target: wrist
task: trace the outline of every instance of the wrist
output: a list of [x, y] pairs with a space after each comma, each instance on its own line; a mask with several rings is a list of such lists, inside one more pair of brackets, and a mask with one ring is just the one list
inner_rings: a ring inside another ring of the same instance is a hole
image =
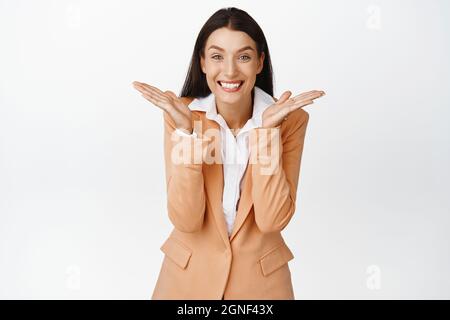
[[178, 130], [182, 131], [182, 132], [187, 134], [190, 135], [193, 133], [193, 128], [186, 129], [184, 128], [178, 128]]

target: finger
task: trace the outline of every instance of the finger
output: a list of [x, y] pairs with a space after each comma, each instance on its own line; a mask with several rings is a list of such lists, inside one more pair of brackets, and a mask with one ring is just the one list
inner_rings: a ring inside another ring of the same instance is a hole
[[146, 94], [147, 94], [158, 100], [163, 101], [167, 101], [167, 97], [164, 93], [160, 94], [154, 87], [147, 87], [141, 86], [141, 93]]
[[144, 83], [138, 82], [139, 81], [134, 81], [133, 83], [133, 87], [136, 89], [141, 91], [145, 89]]
[[155, 87], [143, 82], [138, 82], [138, 85], [145, 88], [149, 89], [153, 88], [157, 88]]
[[141, 95], [153, 104], [161, 109], [165, 111], [168, 111], [165, 102], [160, 100], [149, 94], [145, 93], [144, 93]]
[[153, 94], [145, 91], [143, 93], [142, 91], [142, 96], [154, 104], [158, 104], [159, 105], [163, 103], [163, 102], [160, 98]]
[[145, 83], [137, 83], [136, 87], [139, 91], [144, 92], [146, 92], [153, 95], [153, 96], [158, 97], [161, 99], [163, 99], [165, 98], [165, 94], [159, 89], [153, 86], [149, 85]]
[[142, 93], [146, 93], [151, 95], [155, 95], [157, 93], [153, 90], [151, 90], [147, 88], [141, 84], [134, 84], [134, 88], [140, 92]]
[[315, 92], [313, 91], [306, 91], [308, 92], [303, 92], [294, 96], [292, 99], [298, 99], [305, 96], [306, 95], [313, 93]]
[[151, 97], [160, 105], [166, 105], [169, 103], [169, 99], [164, 93], [162, 94], [158, 94], [160, 93], [153, 91], [155, 90], [144, 89], [141, 94], [145, 94]]
[[312, 100], [305, 100], [307, 101], [303, 101], [293, 104], [295, 105], [290, 106], [289, 109], [290, 109], [289, 112], [291, 112], [298, 109], [303, 107], [307, 105], [313, 104], [315, 102]]
[[306, 92], [298, 95], [293, 98], [294, 101], [303, 100], [309, 100], [312, 98], [317, 98], [322, 96], [325, 94], [321, 91], [314, 90], [312, 91]]
[[142, 85], [144, 88], [157, 94], [164, 95], [164, 92], [159, 89], [158, 88], [145, 83], [142, 83]]
[[144, 91], [149, 93], [156, 97], [157, 97], [160, 99], [166, 99], [167, 97], [164, 92], [163, 92], [157, 88], [149, 85], [142, 86]]
[[279, 105], [284, 103], [287, 99], [288, 100], [292, 93], [292, 92], [288, 90], [289, 91], [286, 91], [281, 95], [279, 99], [279, 100], [275, 103]]
[[322, 96], [313, 95], [311, 95], [301, 99], [295, 100], [293, 105], [301, 105], [306, 102], [311, 101], [312, 101], [321, 97]]
[[166, 93], [153, 86], [143, 83], [138, 83], [137, 86], [140, 90], [142, 96], [158, 107], [164, 110], [165, 111], [170, 111], [170, 104], [168, 96]]
[[141, 92], [141, 95], [155, 105], [159, 107], [163, 105], [167, 102], [167, 98], [163, 95], [159, 95], [157, 90], [153, 90], [157, 88], [144, 84], [146, 83], [142, 83], [135, 81], [134, 83], [133, 81], [133, 86], [139, 91]]
[[312, 95], [308, 96], [306, 98], [300, 99], [295, 101], [295, 103], [300, 103], [306, 101], [317, 99], [323, 96], [321, 95]]
[[169, 90], [168, 90], [164, 92], [165, 94], [174, 99], [178, 99], [177, 95], [173, 92]]
[[316, 93], [321, 94], [325, 94], [325, 92], [321, 90], [312, 90], [305, 92], [300, 94], [300, 95], [304, 95]]
[[142, 91], [143, 90], [143, 86], [141, 85], [142, 84], [136, 81], [135, 80], [132, 84], [135, 89], [139, 91]]

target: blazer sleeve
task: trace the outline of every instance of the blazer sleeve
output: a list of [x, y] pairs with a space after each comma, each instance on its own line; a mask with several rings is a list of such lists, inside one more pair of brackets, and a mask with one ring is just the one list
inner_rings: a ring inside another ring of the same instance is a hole
[[[168, 216], [174, 227], [183, 232], [194, 232], [200, 230], [203, 224], [205, 209], [205, 199], [204, 182], [201, 157], [199, 161], [194, 152], [194, 146], [201, 146], [202, 139], [198, 138], [196, 134], [188, 135], [177, 134], [175, 124], [168, 114], [163, 111], [164, 119], [164, 146], [165, 168], [167, 191], [167, 202]], [[190, 152], [185, 151], [190, 150]]]
[[[258, 227], [262, 232], [271, 232], [280, 231], [284, 229], [295, 212], [297, 189], [299, 178], [301, 161], [306, 130], [309, 118], [309, 114], [301, 108], [290, 114], [293, 119], [291, 127], [286, 129], [286, 133], [282, 135], [281, 124], [277, 127], [268, 129], [262, 128], [255, 128], [250, 143], [250, 154], [256, 160], [252, 164], [252, 194], [254, 205], [255, 220]], [[266, 139], [261, 139], [263, 135], [266, 135]], [[269, 151], [264, 152], [260, 152], [261, 149]]]

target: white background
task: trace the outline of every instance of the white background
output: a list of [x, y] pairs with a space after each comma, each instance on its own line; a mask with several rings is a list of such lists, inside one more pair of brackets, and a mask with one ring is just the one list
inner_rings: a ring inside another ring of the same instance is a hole
[[0, 0], [0, 299], [150, 299], [163, 257], [159, 248], [172, 229], [167, 215], [163, 155], [163, 132], [162, 111], [145, 100], [130, 84], [136, 79], [179, 94], [186, 74], [196, 36], [207, 18], [220, 8], [234, 5], [245, 10], [260, 24], [267, 38], [274, 68], [276, 96], [288, 89], [296, 93], [314, 89], [326, 91], [327, 95], [306, 108], [310, 115], [303, 156], [296, 214], [282, 234], [295, 257], [290, 263], [296, 299], [380, 299], [450, 298], [450, 173], [449, 76], [450, 2], [446, 0], [422, 1], [309, 0], [305, 1], [122, 1]]

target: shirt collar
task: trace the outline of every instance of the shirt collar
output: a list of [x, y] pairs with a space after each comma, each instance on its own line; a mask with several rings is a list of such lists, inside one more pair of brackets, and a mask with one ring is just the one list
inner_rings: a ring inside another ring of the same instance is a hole
[[[258, 87], [256, 85], [254, 88], [254, 101], [252, 119], [251, 117], [240, 131], [241, 132], [247, 131], [253, 128], [262, 127], [262, 115], [266, 108], [275, 103], [274, 98]], [[206, 113], [206, 117], [211, 120], [214, 120], [220, 124], [223, 128], [228, 128], [227, 124], [221, 115], [217, 113], [217, 110], [215, 102], [215, 96], [212, 92], [208, 96], [201, 98], [195, 98], [188, 106], [191, 111], [201, 111]]]

